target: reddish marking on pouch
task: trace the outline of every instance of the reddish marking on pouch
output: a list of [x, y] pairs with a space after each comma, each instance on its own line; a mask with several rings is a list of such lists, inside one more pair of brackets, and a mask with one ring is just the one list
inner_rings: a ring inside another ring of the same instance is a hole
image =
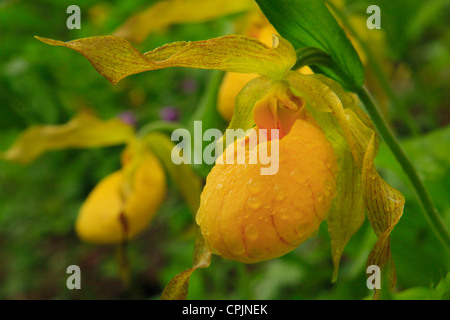
[[274, 221], [274, 217], [275, 216], [271, 215], [271, 221], [274, 229], [277, 235], [280, 240], [280, 241], [289, 246], [294, 246], [288, 242], [282, 237], [280, 235]]

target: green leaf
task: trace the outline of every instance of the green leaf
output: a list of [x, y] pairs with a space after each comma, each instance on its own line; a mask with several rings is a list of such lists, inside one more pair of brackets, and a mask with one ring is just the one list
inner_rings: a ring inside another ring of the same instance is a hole
[[332, 62], [330, 56], [324, 52], [316, 48], [312, 47], [303, 47], [296, 50], [297, 56], [297, 62], [293, 69], [296, 70], [301, 68], [305, 66], [325, 66], [332, 67]]
[[448, 273], [446, 277], [441, 280], [439, 284], [437, 284], [435, 288], [417, 287], [411, 288], [399, 293], [394, 294], [393, 298], [396, 300], [450, 300], [450, 273]]
[[350, 41], [343, 30], [329, 11], [322, 0], [256, 0], [261, 9], [269, 20], [280, 34], [285, 38], [291, 42], [295, 49], [299, 49], [305, 47], [313, 47], [321, 50], [329, 55], [336, 65], [331, 68], [323, 66], [317, 66], [313, 67], [314, 72], [322, 73], [338, 81], [348, 89], [354, 89], [362, 86], [364, 79], [364, 68], [357, 54]]

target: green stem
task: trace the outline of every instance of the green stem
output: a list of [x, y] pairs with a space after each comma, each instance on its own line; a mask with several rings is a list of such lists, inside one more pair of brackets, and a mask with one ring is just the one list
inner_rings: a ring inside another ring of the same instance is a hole
[[413, 186], [426, 218], [437, 236], [448, 250], [450, 251], [450, 234], [442, 219], [439, 215], [430, 195], [426, 189], [423, 183], [420, 179], [417, 172], [399, 143], [396, 139], [392, 131], [388, 126], [382, 114], [377, 107], [366, 88], [361, 88], [357, 93], [375, 125], [379, 134], [383, 138], [390, 150], [402, 167]]
[[144, 126], [139, 130], [138, 135], [139, 137], [143, 137], [150, 133], [155, 132], [162, 132], [170, 134], [175, 130], [180, 128], [184, 128], [181, 124], [174, 122], [159, 121], [155, 121], [148, 124]]
[[117, 250], [116, 257], [118, 265], [119, 276], [120, 276], [122, 282], [123, 288], [127, 291], [130, 289], [131, 277], [129, 262], [127, 254], [127, 242], [123, 242], [118, 245]]

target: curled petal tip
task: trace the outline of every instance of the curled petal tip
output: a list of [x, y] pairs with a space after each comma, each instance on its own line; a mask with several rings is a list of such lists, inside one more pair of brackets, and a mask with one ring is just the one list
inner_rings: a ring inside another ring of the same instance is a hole
[[57, 46], [65, 45], [64, 42], [47, 38], [42, 37], [38, 36], [34, 36], [34, 38], [42, 42], [50, 45]]

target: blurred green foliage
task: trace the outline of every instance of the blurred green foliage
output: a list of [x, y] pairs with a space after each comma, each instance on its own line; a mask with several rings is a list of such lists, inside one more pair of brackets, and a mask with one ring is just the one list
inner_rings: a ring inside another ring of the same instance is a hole
[[[194, 240], [193, 220], [187, 206], [181, 199], [172, 183], [166, 200], [150, 227], [129, 244], [127, 249], [132, 273], [131, 290], [124, 290], [119, 279], [114, 247], [89, 245], [78, 240], [73, 227], [79, 208], [86, 197], [99, 180], [120, 167], [121, 146], [100, 149], [59, 151], [46, 154], [27, 167], [0, 161], [0, 299], [113, 299], [124, 298], [157, 299], [171, 278], [191, 265]], [[80, 109], [94, 110], [104, 120], [130, 111], [136, 116], [138, 128], [160, 119], [160, 111], [167, 106], [174, 106], [180, 114], [180, 121], [188, 127], [212, 77], [211, 71], [176, 68], [135, 75], [113, 86], [103, 78], [76, 52], [48, 47], [34, 39], [34, 35], [64, 40], [111, 33], [133, 13], [146, 7], [154, 1], [142, 0], [116, 1], [5, 0], [0, 3], [0, 150], [6, 150], [21, 131], [31, 125], [65, 123]], [[348, 1], [347, 12], [364, 14], [368, 4], [378, 4], [382, 11], [382, 27], [387, 36], [387, 57], [380, 57], [394, 67], [390, 79], [397, 95], [407, 108], [399, 110], [389, 107], [386, 111], [408, 154], [413, 160], [446, 223], [450, 226], [450, 151], [447, 147], [450, 140], [450, 117], [448, 81], [450, 73], [450, 56], [448, 49], [450, 30], [446, 27], [450, 12], [446, 1], [364, 1]], [[338, 283], [331, 284], [332, 267], [329, 239], [324, 223], [318, 235], [284, 257], [252, 265], [245, 265], [214, 256], [211, 267], [195, 272], [191, 280], [189, 299], [364, 299], [372, 295], [366, 286], [365, 262], [376, 237], [366, 222], [351, 240], [344, 254]], [[384, 178], [403, 193], [406, 199], [404, 215], [392, 234], [392, 249], [398, 276], [397, 291], [392, 294], [393, 299], [450, 299], [449, 271], [450, 259], [430, 229], [404, 175], [386, 147], [382, 143], [376, 163]], [[200, 40], [227, 34], [231, 28], [232, 16], [213, 21], [174, 26], [153, 34], [138, 47], [142, 52], [175, 40]], [[82, 290], [71, 291], [66, 288], [66, 267], [73, 264], [80, 265], [82, 272]], [[81, 30], [67, 30], [66, 25], [66, 8], [71, 4], [79, 5], [82, 12]], [[410, 137], [403, 112], [411, 113], [421, 132], [418, 137]]]

